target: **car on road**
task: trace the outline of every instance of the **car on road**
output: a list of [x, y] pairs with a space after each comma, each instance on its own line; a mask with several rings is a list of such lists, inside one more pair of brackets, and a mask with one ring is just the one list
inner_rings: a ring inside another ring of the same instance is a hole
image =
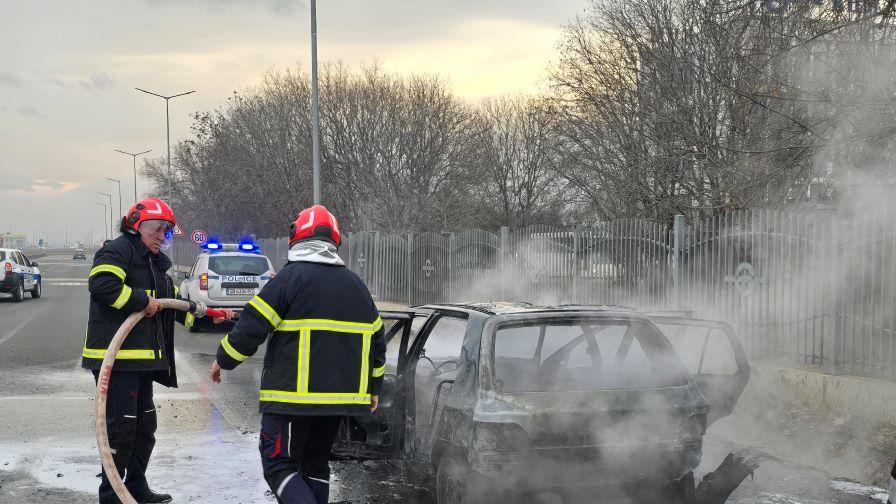
[[[202, 303], [211, 308], [229, 308], [239, 313], [247, 302], [258, 293], [275, 274], [272, 264], [256, 245], [246, 242], [235, 244], [224, 244], [216, 242], [209, 242], [203, 246], [202, 252], [197, 257], [188, 273], [179, 273], [178, 277], [183, 279], [179, 291], [182, 298]], [[186, 324], [191, 333], [214, 327], [208, 317], [196, 320], [188, 314]]]
[[661, 502], [686, 502], [694, 493], [693, 472], [701, 460], [704, 435], [709, 424], [731, 413], [750, 376], [746, 354], [730, 326], [721, 322], [666, 315], [650, 316], [629, 309], [607, 306], [534, 306], [523, 303], [474, 303], [419, 306], [407, 311], [381, 312], [388, 342], [386, 371], [378, 412], [368, 417], [345, 417], [334, 448], [336, 458], [401, 459], [432, 477], [439, 504], [481, 502], [512, 497], [522, 501], [545, 491], [573, 501], [593, 497], [595, 488], [628, 496], [646, 491], [662, 492]]
[[76, 249], [73, 254], [73, 260], [86, 260], [87, 259], [85, 251], [82, 249]]
[[41, 274], [37, 262], [31, 262], [19, 249], [0, 248], [0, 293], [11, 293], [14, 301], [19, 302], [23, 300], [26, 292], [30, 293], [31, 297], [35, 299], [40, 298], [42, 289]]

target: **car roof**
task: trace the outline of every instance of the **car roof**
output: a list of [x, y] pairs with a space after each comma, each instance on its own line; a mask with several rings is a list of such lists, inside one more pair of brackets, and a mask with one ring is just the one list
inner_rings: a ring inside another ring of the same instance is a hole
[[212, 253], [204, 251], [200, 254], [204, 254], [210, 257], [219, 256], [233, 256], [256, 257], [261, 257], [266, 258], [266, 256], [262, 254], [253, 252], [233, 251], [216, 251]]
[[482, 313], [491, 316], [537, 313], [566, 313], [597, 312], [632, 315], [642, 315], [637, 310], [627, 307], [612, 305], [537, 305], [524, 302], [489, 301], [485, 302], [451, 303], [422, 305], [414, 308], [463, 310]]

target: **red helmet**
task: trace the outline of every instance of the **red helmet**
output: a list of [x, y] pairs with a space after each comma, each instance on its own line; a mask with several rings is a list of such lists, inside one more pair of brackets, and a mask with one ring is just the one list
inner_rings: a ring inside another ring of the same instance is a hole
[[153, 197], [149, 197], [140, 201], [131, 207], [123, 218], [122, 225], [123, 231], [126, 229], [135, 232], [139, 232], [140, 224], [146, 221], [155, 220], [161, 220], [169, 222], [172, 226], [176, 225], [175, 216], [169, 205], [159, 198]]
[[315, 205], [301, 211], [298, 215], [295, 221], [291, 224], [289, 245], [291, 246], [297, 242], [309, 239], [323, 239], [331, 241], [338, 247], [341, 243], [341, 237], [337, 220], [323, 205]]

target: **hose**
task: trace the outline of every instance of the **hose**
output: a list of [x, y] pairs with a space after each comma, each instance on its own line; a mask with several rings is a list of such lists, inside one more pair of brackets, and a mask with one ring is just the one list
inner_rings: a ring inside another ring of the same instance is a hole
[[[128, 491], [118, 472], [113, 459], [109, 443], [106, 422], [106, 409], [108, 389], [111, 371], [119, 350], [126, 338], [139, 321], [145, 317], [144, 311], [132, 313], [119, 328], [109, 345], [99, 373], [97, 383], [95, 403], [96, 421], [96, 439], [104, 471], [113, 489], [123, 504], [139, 504]], [[162, 309], [172, 309], [192, 312], [196, 311], [196, 304], [190, 301], [177, 299], [158, 299]], [[205, 315], [215, 317], [225, 317], [225, 311], [214, 309], [206, 309]]]

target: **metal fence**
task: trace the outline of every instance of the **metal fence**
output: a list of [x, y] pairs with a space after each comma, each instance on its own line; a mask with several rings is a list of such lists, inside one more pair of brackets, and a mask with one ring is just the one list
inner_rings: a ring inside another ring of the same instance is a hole
[[[689, 224], [679, 215], [672, 226], [641, 220], [622, 220], [569, 228], [535, 226], [514, 230], [469, 230], [458, 233], [397, 235], [363, 231], [346, 233], [340, 253], [350, 268], [361, 276], [376, 298], [410, 305], [500, 299], [546, 304], [611, 304], [631, 306], [646, 310], [688, 310], [696, 316], [726, 320], [735, 326], [751, 356], [821, 366], [826, 370], [896, 379], [896, 223], [883, 215], [844, 220], [829, 214], [800, 214], [767, 210], [736, 211]], [[283, 238], [258, 242], [277, 269], [286, 262], [287, 241]], [[173, 252], [176, 264], [191, 264], [197, 248], [182, 239]]]

